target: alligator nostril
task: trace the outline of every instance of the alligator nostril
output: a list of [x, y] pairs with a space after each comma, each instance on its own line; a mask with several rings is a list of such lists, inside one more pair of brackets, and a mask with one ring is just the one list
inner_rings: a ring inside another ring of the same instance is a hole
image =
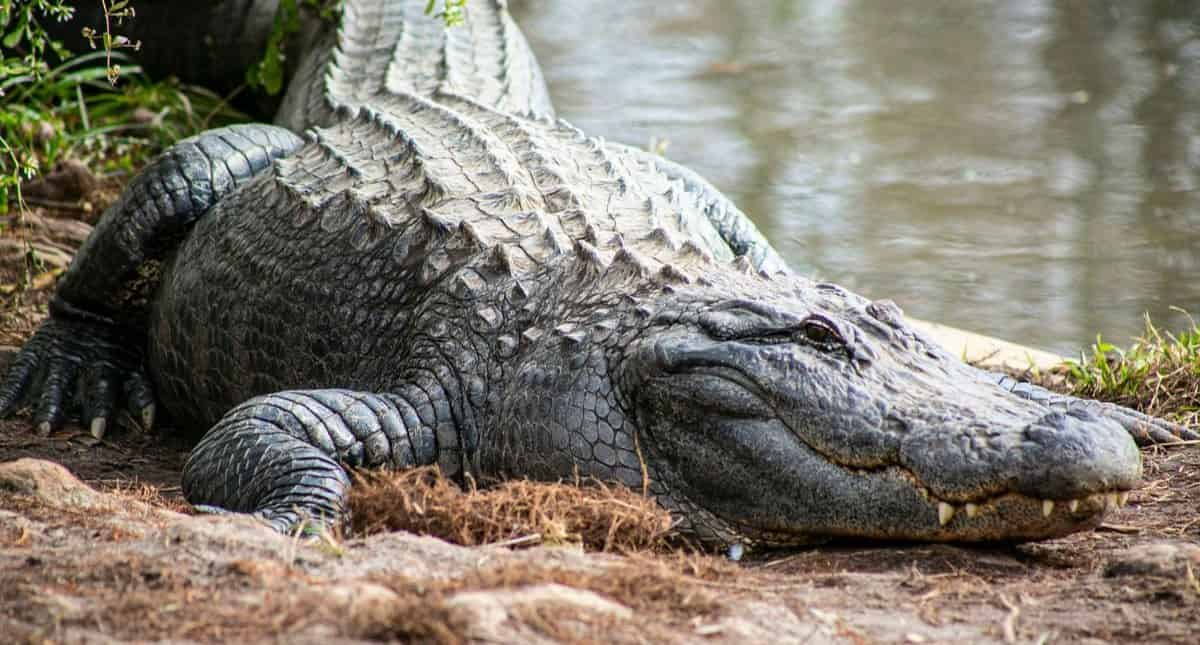
[[902, 419], [889, 414], [884, 419], [883, 428], [886, 432], [893, 433], [907, 433], [909, 430], [909, 424]]
[[1025, 426], [1024, 435], [1026, 439], [1039, 443], [1044, 443], [1048, 441], [1056, 441], [1063, 431], [1068, 430], [1070, 426], [1079, 424], [1077, 420], [1060, 412], [1050, 412]]
[[1034, 425], [1041, 425], [1056, 430], [1061, 430], [1066, 428], [1070, 421], [1066, 415], [1060, 412], [1051, 412], [1039, 419]]
[[1100, 421], [1100, 417], [1091, 410], [1086, 407], [1081, 406], [1077, 406], [1066, 411], [1066, 414], [1081, 421], [1088, 422]]

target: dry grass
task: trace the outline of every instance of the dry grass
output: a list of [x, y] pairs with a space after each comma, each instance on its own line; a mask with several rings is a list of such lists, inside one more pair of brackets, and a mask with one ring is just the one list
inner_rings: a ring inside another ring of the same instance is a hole
[[607, 552], [631, 552], [666, 547], [672, 524], [670, 515], [653, 501], [622, 486], [589, 480], [570, 485], [516, 480], [481, 489], [472, 484], [465, 490], [443, 477], [435, 466], [400, 472], [357, 472], [350, 501], [353, 532], [361, 534], [400, 530], [437, 537], [466, 546], [489, 544], [523, 545], [579, 543], [589, 550]]

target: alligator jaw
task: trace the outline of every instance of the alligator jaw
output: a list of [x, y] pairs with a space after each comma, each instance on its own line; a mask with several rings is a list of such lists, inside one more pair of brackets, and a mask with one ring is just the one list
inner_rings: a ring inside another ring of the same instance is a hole
[[969, 502], [960, 506], [942, 501], [937, 502], [938, 521], [941, 526], [948, 526], [957, 516], [960, 520], [965, 516], [968, 520], [978, 518], [982, 514], [998, 512], [1001, 506], [1018, 504], [1025, 506], [1040, 504], [1042, 516], [1050, 519], [1056, 510], [1060, 513], [1066, 512], [1071, 520], [1085, 520], [1095, 515], [1124, 506], [1128, 498], [1128, 490], [1118, 492], [1098, 493], [1068, 500], [1064, 502], [1047, 499], [1037, 500], [1017, 493], [1013, 493], [979, 502]]
[[1012, 539], [1008, 534], [988, 534], [988, 527], [999, 518], [1005, 518], [1009, 525], [1014, 517], [1024, 517], [1029, 530], [1045, 531], [1045, 537], [1067, 534], [1097, 524], [1107, 512], [1124, 506], [1128, 500], [1129, 491], [1116, 489], [1110, 491], [1087, 494], [1064, 500], [1031, 497], [1018, 492], [1005, 492], [966, 502], [955, 502], [938, 499], [932, 492], [914, 482], [935, 512], [937, 524], [946, 531], [946, 539], [990, 541]]
[[[852, 524], [828, 531], [828, 536], [929, 541], [989, 542], [1038, 540], [1059, 537], [1098, 526], [1107, 513], [1128, 504], [1129, 490], [1117, 488], [1067, 499], [1036, 498], [1017, 492], [1004, 492], [981, 497], [967, 502], [942, 500], [918, 482], [911, 472], [897, 467], [866, 471], [854, 468], [840, 467], [848, 476], [859, 479], [866, 488], [872, 487], [865, 480], [874, 479], [907, 482], [913, 493], [907, 513], [915, 520], [905, 525], [857, 527]], [[783, 546], [812, 542], [814, 535], [771, 524], [760, 526], [736, 523], [735, 531], [746, 545]]]
[[[912, 472], [900, 466], [867, 470], [841, 466], [848, 472], [860, 477], [871, 477], [883, 470], [892, 471], [907, 480], [928, 506], [929, 526], [933, 525], [934, 517], [941, 530], [919, 538], [936, 540], [991, 541], [1011, 540], [1013, 536], [1008, 533], [1012, 526], [1013, 518], [1023, 518], [1028, 531], [1044, 531], [1043, 537], [1056, 537], [1096, 525], [1107, 512], [1123, 507], [1128, 503], [1130, 491], [1126, 488], [1117, 487], [1092, 493], [1082, 493], [1066, 499], [1053, 499], [1046, 497], [1035, 497], [1015, 491], [992, 493], [973, 498], [969, 501], [941, 499], [927, 487], [921, 484]], [[1005, 523], [1005, 532], [988, 534], [989, 526], [1002, 518]]]

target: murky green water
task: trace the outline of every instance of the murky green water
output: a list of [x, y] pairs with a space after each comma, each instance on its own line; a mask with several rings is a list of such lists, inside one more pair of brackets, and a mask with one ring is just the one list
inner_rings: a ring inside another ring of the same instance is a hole
[[1187, 321], [1170, 306], [1200, 309], [1200, 3], [1159, 1], [1124, 2], [813, 0], [512, 0], [514, 11], [538, 53], [560, 113], [590, 133], [643, 146], [654, 137], [670, 140], [667, 155], [700, 171], [748, 211], [793, 266], [873, 296], [892, 298], [914, 315], [1058, 351], [1073, 352], [1100, 332], [1119, 342], [1140, 331], [1144, 310], [1170, 329]]

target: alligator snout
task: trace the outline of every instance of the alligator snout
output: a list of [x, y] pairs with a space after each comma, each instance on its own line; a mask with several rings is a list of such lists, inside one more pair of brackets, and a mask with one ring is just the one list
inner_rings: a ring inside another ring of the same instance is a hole
[[1131, 436], [1115, 421], [1101, 418], [1083, 408], [1064, 413], [1051, 412], [1025, 428], [1025, 440], [1030, 444], [1026, 451], [1027, 474], [1017, 480], [1016, 491], [1029, 496], [1055, 500], [1073, 499], [1095, 494], [1131, 489], [1141, 476], [1140, 454]]
[[902, 461], [937, 500], [952, 504], [986, 504], [989, 500], [1011, 494], [1053, 503], [1084, 499], [1096, 495], [1118, 494], [1135, 486], [1141, 475], [1140, 453], [1127, 431], [1114, 421], [1099, 417], [1085, 410], [1073, 410], [1066, 412], [1051, 411], [1041, 413], [1030, 423], [1003, 428], [991, 428], [972, 434], [963, 432], [957, 441], [947, 442], [944, 429], [940, 432], [934, 429], [912, 436], [902, 448]]

